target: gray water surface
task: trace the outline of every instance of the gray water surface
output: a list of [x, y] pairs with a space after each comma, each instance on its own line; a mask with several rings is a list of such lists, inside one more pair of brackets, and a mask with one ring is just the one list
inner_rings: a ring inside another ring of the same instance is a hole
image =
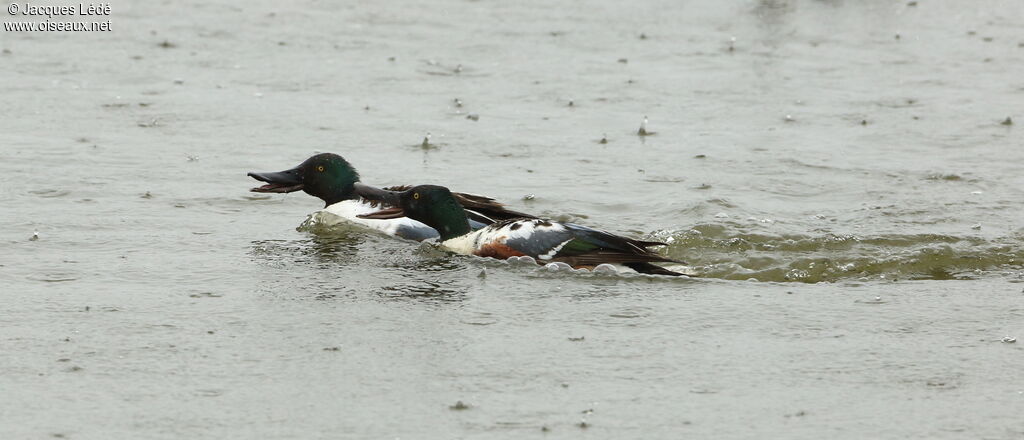
[[[0, 439], [196, 438], [1024, 438], [1022, 365], [1024, 326], [1024, 3], [1006, 0], [986, 3], [851, 1], [482, 2], [284, 3], [259, 0], [237, 5], [226, 2], [112, 3], [112, 33], [0, 32], [0, 196], [0, 299]], [[304, 194], [256, 195], [246, 171], [280, 171], [324, 150], [345, 156], [371, 185], [435, 183], [497, 198], [515, 209], [670, 244], [663, 253], [687, 262], [700, 278], [576, 274], [461, 256], [352, 227], [297, 228], [322, 202]], [[636, 135], [645, 116], [647, 136]]]

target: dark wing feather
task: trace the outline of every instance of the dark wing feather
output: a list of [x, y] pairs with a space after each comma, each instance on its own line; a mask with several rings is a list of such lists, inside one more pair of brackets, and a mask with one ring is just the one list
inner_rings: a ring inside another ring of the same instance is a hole
[[656, 262], [668, 262], [683, 263], [680, 261], [662, 256], [648, 250], [645, 246], [662, 245], [658, 243], [636, 240], [577, 225], [566, 225], [574, 232], [575, 238], [561, 249], [552, 260], [565, 262], [573, 266], [593, 266], [604, 263], [621, 264], [643, 273], [650, 273], [668, 275], [682, 275], [649, 263]]
[[[453, 194], [457, 200], [463, 207], [469, 219], [486, 225], [494, 223], [501, 220], [518, 219], [526, 218], [531, 219], [536, 218], [535, 216], [528, 214], [507, 209], [504, 204], [500, 203], [489, 197], [472, 194], [454, 192]], [[384, 190], [398, 192], [405, 191], [413, 187], [411, 185], [397, 185], [384, 188]], [[371, 206], [378, 206], [380, 202], [375, 200], [371, 200], [364, 199], [371, 203]]]
[[586, 237], [589, 242], [604, 248], [621, 250], [625, 252], [629, 252], [650, 253], [646, 248], [652, 246], [664, 246], [668, 244], [659, 242], [636, 240], [616, 235], [606, 232], [575, 224], [566, 223], [565, 226], [571, 230], [576, 231], [580, 237]]
[[647, 262], [635, 262], [631, 263], [624, 263], [624, 265], [640, 273], [661, 275], [674, 276], [682, 276], [687, 274], [675, 272]]
[[635, 245], [646, 248], [646, 247], [659, 246], [668, 246], [668, 244], [666, 243], [654, 241], [648, 241], [636, 240], [630, 239], [630, 242]]
[[467, 212], [490, 219], [490, 223], [501, 220], [521, 218], [533, 219], [538, 218], [532, 215], [507, 209], [503, 204], [497, 202], [493, 199], [488, 197], [478, 195], [463, 193], [452, 193]]
[[605, 263], [614, 264], [636, 263], [649, 262], [660, 262], [683, 263], [680, 261], [658, 255], [653, 253], [630, 253], [617, 250], [599, 249], [578, 254], [568, 253], [561, 251], [550, 261], [558, 261], [565, 262], [573, 266], [594, 266]]

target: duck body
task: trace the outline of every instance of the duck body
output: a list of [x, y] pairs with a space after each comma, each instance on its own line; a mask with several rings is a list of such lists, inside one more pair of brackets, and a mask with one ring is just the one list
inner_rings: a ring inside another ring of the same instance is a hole
[[555, 263], [564, 263], [574, 268], [592, 269], [601, 264], [622, 265], [638, 272], [668, 275], [681, 275], [650, 263], [652, 262], [679, 262], [653, 253], [646, 247], [666, 245], [663, 243], [630, 239], [576, 224], [555, 222], [541, 219], [512, 219], [485, 226], [468, 234], [440, 242], [442, 247], [456, 253], [501, 259], [526, 256], [533, 258], [540, 264]]
[[534, 218], [509, 219], [498, 221], [475, 230], [470, 227], [462, 206], [447, 188], [429, 185], [422, 185], [400, 192], [362, 188], [361, 195], [394, 207], [360, 216], [367, 219], [392, 219], [407, 216], [432, 227], [440, 233], [440, 246], [455, 253], [502, 259], [528, 256], [540, 263], [565, 263], [572, 267], [592, 269], [601, 264], [621, 265], [642, 273], [678, 276], [683, 274], [657, 266], [653, 262], [682, 262], [656, 254], [647, 248], [654, 246], [664, 246], [659, 242], [636, 240], [579, 225]]
[[[421, 222], [406, 217], [386, 220], [369, 220], [359, 216], [369, 214], [380, 209], [381, 204], [360, 198], [337, 202], [309, 215], [305, 223], [332, 226], [342, 223], [356, 224], [389, 235], [411, 240], [420, 241], [439, 238], [439, 233], [434, 229]], [[478, 229], [485, 227], [488, 223], [470, 220], [471, 228]]]

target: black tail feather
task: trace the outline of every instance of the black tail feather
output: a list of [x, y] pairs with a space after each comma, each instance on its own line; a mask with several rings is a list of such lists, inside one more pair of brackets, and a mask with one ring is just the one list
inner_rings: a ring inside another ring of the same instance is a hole
[[647, 262], [630, 262], [628, 263], [623, 263], [623, 265], [640, 273], [657, 275], [678, 276], [683, 276], [685, 274], [669, 270], [663, 267]]
[[635, 245], [642, 247], [663, 246], [668, 246], [668, 244], [666, 243], [654, 241], [649, 241], [630, 239], [630, 242]]

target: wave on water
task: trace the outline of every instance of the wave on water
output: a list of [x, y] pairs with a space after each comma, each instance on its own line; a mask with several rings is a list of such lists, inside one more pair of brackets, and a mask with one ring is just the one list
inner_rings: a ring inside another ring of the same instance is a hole
[[[973, 280], [1000, 272], [1024, 283], [1024, 231], [1007, 237], [993, 239], [980, 237], [936, 234], [898, 234], [864, 235], [824, 233], [820, 235], [798, 234], [770, 234], [744, 231], [742, 227], [717, 224], [702, 224], [683, 231], [658, 231], [647, 238], [670, 244], [659, 253], [687, 262], [686, 266], [669, 268], [701, 278], [712, 279], [814, 283], [821, 282], [923, 280]], [[295, 243], [263, 242], [254, 247], [254, 255], [263, 256], [268, 252], [280, 259], [282, 254], [289, 254], [303, 261], [307, 259], [322, 263], [329, 261], [350, 263], [357, 258], [373, 258], [375, 252], [360, 252], [362, 242], [369, 237], [365, 228], [345, 222], [333, 222], [311, 217], [297, 230], [310, 233], [310, 239]], [[385, 253], [390, 256], [374, 263], [381, 266], [407, 266], [416, 271], [453, 270], [461, 266], [435, 246], [421, 245], [412, 253], [396, 262], [393, 251]], [[391, 241], [384, 238], [377, 246]]]
[[703, 277], [736, 280], [815, 283], [820, 282], [886, 280], [964, 280], [975, 279], [990, 271], [1021, 271], [1024, 267], [1024, 237], [1008, 237], [1002, 240], [930, 234], [864, 236], [827, 234], [819, 236], [801, 235], [778, 235], [746, 233], [721, 225], [703, 224], [686, 231], [662, 231], [653, 235], [654, 239], [670, 244], [663, 252], [671, 257], [684, 260]]

